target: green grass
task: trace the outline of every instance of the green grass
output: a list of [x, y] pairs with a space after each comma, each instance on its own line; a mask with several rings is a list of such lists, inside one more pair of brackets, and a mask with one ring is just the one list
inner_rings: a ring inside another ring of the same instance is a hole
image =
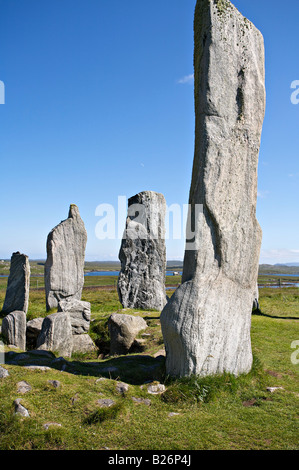
[[[261, 314], [253, 315], [251, 332], [254, 361], [252, 371], [248, 374], [235, 377], [230, 374], [204, 378], [194, 377], [177, 380], [166, 377], [163, 359], [157, 360], [151, 357], [164, 346], [158, 312], [126, 310], [125, 313], [142, 315], [148, 323], [146, 340], [143, 351], [120, 357], [109, 357], [109, 337], [107, 327], [107, 320], [110, 314], [121, 309], [115, 288], [96, 287], [88, 284], [83, 291], [83, 299], [92, 302], [92, 318], [90, 334], [98, 346], [100, 354], [80, 355], [73, 357], [65, 371], [53, 369], [45, 371], [27, 369], [21, 366], [5, 364], [10, 376], [0, 380], [0, 450], [15, 449], [44, 449], [51, 450], [76, 449], [81, 450], [96, 449], [127, 450], [250, 450], [282, 450], [299, 449], [298, 417], [299, 395], [298, 385], [299, 365], [292, 363], [291, 356], [294, 351], [291, 346], [293, 341], [299, 340], [299, 297], [297, 288], [277, 289], [260, 289]], [[44, 290], [31, 290], [28, 317], [46, 316]], [[157, 380], [165, 384], [166, 392], [162, 395], [148, 395], [145, 383], [149, 380]], [[29, 410], [30, 418], [21, 418], [13, 414], [13, 400], [21, 397], [21, 403]], [[23, 379], [33, 387], [28, 393], [21, 395], [17, 393], [17, 383]], [[117, 380], [129, 383], [129, 390], [122, 396], [116, 389]], [[101, 398], [113, 399], [116, 404], [109, 408], [100, 408], [97, 401]], [[0, 307], [3, 303], [5, 292], [5, 280], [0, 279]], [[133, 401], [133, 397], [151, 399], [151, 406]], [[62, 426], [52, 426], [46, 431], [43, 425], [48, 422], [56, 422]], [[58, 380], [62, 385], [55, 389], [47, 380]], [[273, 393], [268, 392], [266, 387], [281, 387]], [[111, 373], [102, 371], [108, 367], [113, 368]], [[90, 282], [105, 282], [100, 279], [91, 279]]]

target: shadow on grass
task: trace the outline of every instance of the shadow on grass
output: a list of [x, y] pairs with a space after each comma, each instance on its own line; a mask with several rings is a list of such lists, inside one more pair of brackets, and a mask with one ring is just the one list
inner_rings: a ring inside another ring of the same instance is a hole
[[55, 370], [62, 371], [72, 374], [86, 376], [103, 377], [115, 380], [120, 380], [133, 385], [140, 385], [146, 382], [150, 382], [155, 380], [162, 381], [165, 376], [165, 358], [162, 356], [155, 358], [151, 356], [143, 355], [132, 355], [112, 357], [102, 361], [94, 361], [68, 360], [62, 357], [57, 358], [54, 354], [48, 351], [32, 350], [33, 351], [21, 352], [10, 351], [5, 353], [5, 364], [33, 369], [48, 367]]
[[291, 320], [299, 320], [299, 314], [298, 317], [284, 316], [278, 316], [266, 314], [261, 311], [258, 309], [259, 310], [255, 310], [252, 314], [253, 315], [266, 317], [274, 319]]

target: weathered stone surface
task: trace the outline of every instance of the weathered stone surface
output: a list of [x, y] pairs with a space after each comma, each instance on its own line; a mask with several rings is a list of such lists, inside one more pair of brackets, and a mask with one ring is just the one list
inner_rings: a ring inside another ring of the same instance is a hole
[[3, 319], [2, 324], [2, 334], [7, 344], [12, 345], [24, 351], [26, 347], [26, 313], [22, 311], [15, 311], [10, 313]]
[[5, 299], [3, 306], [2, 312], [6, 313], [10, 313], [14, 311], [23, 311], [27, 314], [29, 297], [30, 277], [30, 266], [28, 256], [25, 255], [18, 252], [12, 254], [10, 268], [10, 274], [9, 274], [7, 287]]
[[50, 315], [45, 318], [42, 325], [42, 329], [40, 334], [37, 340], [37, 349], [42, 350], [57, 352], [62, 356], [70, 357], [71, 356], [73, 344], [72, 339], [72, 329], [69, 316], [62, 312], [58, 312]]
[[119, 254], [119, 258], [121, 262], [121, 269], [118, 280], [118, 292], [120, 301], [124, 308], [132, 308], [153, 309], [162, 310], [167, 300], [165, 292], [166, 259], [165, 236], [165, 225], [166, 203], [163, 195], [150, 191], [146, 191], [138, 194], [129, 199], [128, 204], [128, 214], [126, 222], [126, 226]]
[[23, 394], [27, 393], [27, 392], [31, 391], [32, 388], [28, 382], [24, 381], [21, 381], [17, 383], [17, 392]]
[[117, 382], [116, 386], [116, 390], [118, 393], [125, 394], [129, 389], [129, 385], [123, 382]]
[[73, 335], [80, 335], [89, 332], [91, 312], [91, 306], [89, 302], [79, 300], [71, 298], [72, 299], [68, 299], [60, 301], [58, 307], [58, 312], [63, 312], [67, 313], [70, 317], [72, 327], [72, 331]]
[[29, 349], [35, 349], [37, 339], [41, 331], [44, 318], [39, 317], [34, 319], [27, 322], [26, 333], [26, 348]]
[[72, 353], [86, 353], [90, 352], [97, 351], [97, 347], [96, 346], [89, 335], [87, 334], [82, 334], [78, 335], [73, 335], [72, 342], [73, 344]]
[[129, 315], [125, 314], [121, 314], [113, 313], [109, 318], [108, 322], [108, 326], [110, 337], [110, 355], [120, 355], [128, 353], [138, 333], [143, 330], [147, 329], [147, 324], [143, 318], [136, 316]]
[[15, 401], [14, 399], [15, 413], [16, 414], [18, 414], [24, 417], [30, 417], [30, 415], [28, 411], [21, 403], [21, 399], [16, 399]]
[[[172, 376], [207, 375], [228, 371], [236, 375], [248, 372], [252, 365], [250, 331], [253, 296], [258, 272], [259, 257], [262, 233], [256, 218], [257, 170], [260, 141], [265, 108], [264, 63], [264, 48], [262, 34], [227, 0], [197, 0], [194, 27], [195, 48], [194, 55], [195, 73], [195, 152], [189, 200], [190, 204], [189, 218], [193, 223], [195, 235], [194, 245], [186, 244], [182, 282], [162, 312], [161, 321], [166, 351], [166, 373]], [[197, 205], [202, 205], [202, 212], [195, 218]]]
[[0, 367], [0, 378], [4, 378], [9, 376], [9, 374], [8, 370], [4, 368], [1, 365]]
[[115, 401], [111, 399], [100, 399], [96, 402], [100, 405], [101, 408], [107, 408], [113, 406], [115, 403]]
[[58, 304], [61, 300], [71, 298], [80, 300], [84, 283], [84, 271], [85, 251], [87, 240], [87, 234], [77, 206], [73, 204], [70, 207], [68, 219], [63, 221], [50, 232], [47, 239], [47, 259], [45, 265], [45, 278], [46, 304], [47, 310], [58, 307]]

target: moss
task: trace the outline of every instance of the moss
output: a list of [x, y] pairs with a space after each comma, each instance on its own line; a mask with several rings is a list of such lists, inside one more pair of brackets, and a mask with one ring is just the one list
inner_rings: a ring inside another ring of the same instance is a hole
[[233, 9], [233, 7], [231, 3], [227, 0], [212, 0], [214, 1], [214, 5], [216, 5], [217, 9], [219, 15], [221, 15], [227, 12], [228, 11]]

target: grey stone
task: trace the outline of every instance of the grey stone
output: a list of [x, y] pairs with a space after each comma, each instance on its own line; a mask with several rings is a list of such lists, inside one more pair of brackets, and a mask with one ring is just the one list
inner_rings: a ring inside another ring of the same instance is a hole
[[60, 381], [56, 380], [48, 380], [48, 383], [54, 387], [55, 388], [59, 388], [61, 385]]
[[24, 351], [26, 347], [26, 313], [22, 311], [14, 311], [5, 316], [2, 322], [2, 334], [6, 342], [10, 345], [12, 345]]
[[39, 317], [34, 319], [27, 322], [26, 333], [26, 343], [27, 349], [34, 349], [36, 346], [36, 342], [39, 335], [41, 331], [42, 325], [44, 318]]
[[32, 387], [31, 387], [29, 383], [25, 381], [21, 381], [17, 383], [17, 392], [23, 394], [24, 394], [30, 391]]
[[111, 399], [100, 399], [96, 402], [100, 405], [101, 408], [110, 407], [114, 405], [115, 403], [116, 402]]
[[79, 300], [71, 298], [72, 299], [68, 299], [60, 301], [58, 307], [58, 312], [63, 312], [67, 313], [70, 317], [72, 327], [72, 331], [73, 335], [80, 335], [89, 332], [91, 313], [91, 306], [89, 302]]
[[84, 283], [84, 273], [85, 251], [87, 240], [87, 234], [77, 206], [73, 204], [70, 207], [68, 218], [56, 226], [49, 234], [47, 240], [47, 259], [45, 265], [45, 278], [46, 304], [47, 310], [58, 307], [58, 303], [64, 299], [71, 298], [80, 300]]
[[57, 312], [50, 315], [45, 318], [42, 325], [42, 329], [40, 334], [37, 340], [37, 349], [50, 351], [57, 352], [63, 356], [70, 357], [72, 352], [73, 343], [72, 342], [72, 329], [69, 316], [66, 314]]
[[4, 368], [0, 365], [0, 378], [4, 378], [9, 376], [9, 374], [8, 370]]
[[136, 337], [139, 332], [147, 328], [147, 324], [142, 317], [123, 314], [114, 313], [109, 317], [108, 322], [108, 326], [110, 337], [110, 355], [118, 355], [127, 354], [133, 344]]
[[24, 417], [30, 417], [30, 415], [27, 409], [21, 404], [21, 400], [20, 399], [16, 399], [15, 401], [14, 399], [15, 413], [16, 414], [18, 414]]
[[167, 300], [165, 292], [166, 259], [165, 236], [165, 225], [166, 203], [163, 195], [150, 191], [144, 191], [130, 198], [128, 202], [128, 214], [124, 233], [119, 254], [119, 258], [121, 262], [121, 268], [117, 284], [119, 299], [124, 308], [134, 308], [162, 310]]
[[147, 392], [151, 394], [156, 395], [164, 393], [166, 389], [164, 385], [159, 383], [152, 383], [147, 386]]
[[[261, 33], [227, 0], [198, 0], [195, 11], [194, 30], [195, 49], [194, 53], [195, 101], [195, 151], [189, 201], [190, 205], [188, 218], [194, 233], [194, 244], [186, 243], [182, 281], [161, 314], [161, 322], [166, 352], [166, 373], [171, 376], [212, 375], [226, 371], [236, 375], [249, 372], [252, 365], [252, 355], [250, 333], [253, 296], [257, 277], [262, 234], [256, 216], [258, 154], [265, 109], [264, 43]], [[200, 204], [203, 211], [195, 211]]]
[[116, 385], [116, 390], [117, 392], [122, 394], [126, 393], [129, 389], [129, 385], [125, 383], [121, 382], [118, 382]]
[[96, 346], [89, 335], [87, 334], [82, 334], [80, 335], [73, 335], [72, 341], [73, 345], [72, 349], [72, 353], [86, 353], [90, 352], [97, 351], [97, 347]]
[[25, 366], [25, 368], [31, 370], [35, 370], [46, 371], [51, 370], [51, 367], [47, 366], [35, 365], [27, 365], [29, 366]]
[[10, 273], [8, 279], [6, 294], [5, 299], [3, 306], [2, 313], [10, 313], [14, 311], [22, 311], [27, 313], [28, 307], [29, 298], [30, 276], [30, 266], [28, 256], [25, 255], [18, 252], [12, 254], [10, 266]]

